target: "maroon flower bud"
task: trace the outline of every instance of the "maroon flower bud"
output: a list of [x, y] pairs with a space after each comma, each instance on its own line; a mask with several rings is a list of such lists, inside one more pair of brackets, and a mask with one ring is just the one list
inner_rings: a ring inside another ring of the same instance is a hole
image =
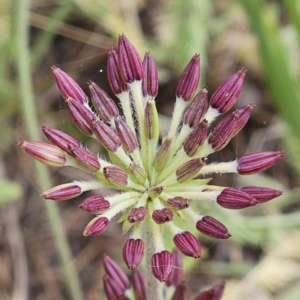
[[234, 111], [233, 113], [229, 115], [224, 118], [218, 123], [213, 131], [210, 135], [208, 141], [212, 148], [216, 151], [222, 150], [229, 143], [233, 136], [235, 132], [237, 125], [237, 115]]
[[80, 142], [76, 140], [76, 139], [61, 131], [56, 129], [45, 126], [42, 126], [42, 130], [46, 137], [55, 145], [62, 149], [62, 150], [71, 154], [71, 152], [69, 148], [69, 145], [71, 145], [75, 147], [80, 147]]
[[110, 208], [110, 204], [109, 201], [105, 200], [105, 198], [99, 195], [95, 195], [85, 199], [78, 207], [83, 210], [94, 214], [98, 214]]
[[234, 105], [240, 94], [242, 89], [245, 75], [246, 71], [242, 69], [240, 70], [229, 77], [221, 84], [212, 96], [210, 100], [210, 106], [216, 109], [221, 113], [225, 113], [226, 112]]
[[108, 300], [119, 300], [122, 296], [124, 292], [124, 290], [116, 283], [115, 279], [111, 278], [109, 275], [105, 274], [104, 275], [102, 278], [103, 280], [103, 285], [105, 294]]
[[258, 203], [266, 202], [282, 195], [282, 191], [269, 188], [265, 187], [247, 186], [248, 187], [244, 187], [241, 189], [244, 193], [245, 192], [250, 195], [258, 201]]
[[148, 100], [148, 101], [145, 108], [145, 119], [144, 117], [145, 123], [145, 132], [146, 138], [150, 139], [149, 140], [153, 139], [157, 140], [159, 136], [159, 124], [158, 115], [156, 107], [155, 102], [154, 100]]
[[101, 216], [99, 217], [97, 217], [91, 220], [85, 228], [83, 234], [85, 236], [95, 236], [99, 235], [105, 231], [108, 226], [110, 222], [108, 218]]
[[167, 208], [162, 208], [164, 209], [158, 209], [154, 210], [154, 211], [152, 215], [152, 219], [158, 224], [162, 224], [166, 222], [172, 221], [173, 217], [173, 214], [171, 210]]
[[184, 254], [188, 256], [192, 257], [196, 259], [201, 257], [201, 247], [200, 243], [194, 235], [187, 231], [186, 231], [179, 233], [174, 236], [173, 240], [177, 248]]
[[137, 269], [135, 269], [132, 274], [132, 284], [135, 297], [136, 300], [142, 300], [146, 299], [146, 289], [147, 291], [146, 283], [146, 279], [144, 273]]
[[257, 200], [248, 194], [244, 192], [237, 189], [231, 188], [225, 188], [217, 198], [217, 203], [221, 206], [225, 208], [232, 209], [240, 209], [255, 205], [257, 204]]
[[200, 56], [196, 54], [193, 57], [184, 70], [179, 81], [176, 91], [176, 95], [177, 97], [181, 97], [184, 101], [189, 101], [193, 96], [197, 88], [200, 76]]
[[187, 298], [187, 287], [184, 281], [183, 281], [176, 285], [176, 286], [173, 294], [171, 300], [186, 300]]
[[206, 162], [207, 159], [204, 157], [202, 158], [196, 158], [189, 161], [184, 164], [176, 170], [177, 181], [179, 182], [183, 182], [188, 179], [192, 179], [194, 177], [198, 174], [202, 167]]
[[189, 203], [187, 199], [182, 197], [175, 197], [173, 198], [169, 198], [167, 201], [168, 206], [173, 210], [181, 210], [186, 208], [189, 207]]
[[74, 182], [74, 183], [63, 184], [52, 188], [42, 193], [41, 195], [44, 199], [59, 200], [66, 200], [74, 198], [78, 196], [82, 193], [82, 189], [81, 188], [78, 184]]
[[183, 115], [183, 124], [189, 125], [189, 127], [193, 128], [199, 124], [202, 118], [206, 112], [208, 106], [207, 95], [208, 91], [205, 87], [198, 92], [194, 98], [190, 103], [186, 109]]
[[64, 98], [72, 98], [82, 103], [86, 103], [88, 102], [88, 98], [78, 84], [67, 74], [60, 69], [54, 66], [52, 68], [53, 75], [54, 74], [57, 85]]
[[188, 136], [185, 141], [183, 145], [184, 150], [186, 154], [190, 157], [192, 157], [203, 144], [207, 136], [208, 128], [208, 124], [207, 120], [204, 119], [200, 124], [198, 124]]
[[118, 134], [120, 138], [124, 149], [127, 153], [131, 153], [139, 147], [139, 144], [137, 138], [135, 134], [130, 128], [127, 124], [121, 117], [116, 117], [118, 118], [115, 118], [116, 129], [116, 133]]
[[145, 216], [146, 216], [148, 211], [146, 207], [142, 206], [137, 208], [132, 208], [129, 213], [127, 219], [130, 223], [132, 223], [144, 220]]
[[220, 283], [215, 285], [210, 289], [206, 291], [201, 292], [194, 300], [220, 300], [223, 294], [225, 286], [225, 281], [223, 281]]
[[162, 282], [166, 280], [171, 272], [173, 267], [174, 261], [173, 255], [169, 252], [165, 250], [164, 251], [157, 253], [154, 254], [151, 259], [152, 272], [155, 278]]
[[157, 198], [163, 191], [165, 188], [164, 184], [163, 186], [159, 186], [153, 187], [149, 189], [148, 188], [148, 193], [149, 197], [153, 199], [153, 198]]
[[71, 117], [76, 126], [86, 135], [90, 136], [93, 132], [92, 123], [95, 118], [94, 114], [87, 108], [81, 103], [76, 101], [72, 98], [68, 98], [64, 100], [66, 103]]
[[140, 239], [128, 239], [125, 243], [123, 250], [123, 258], [128, 268], [128, 269], [133, 270], [136, 268], [141, 261], [144, 255], [144, 242]]
[[106, 167], [104, 168], [103, 169], [103, 173], [107, 181], [117, 186], [121, 186], [123, 187], [127, 186], [127, 181], [128, 177], [127, 173], [120, 169], [116, 167]]
[[71, 154], [80, 164], [86, 168], [91, 172], [97, 172], [100, 168], [100, 164], [98, 159], [96, 155], [87, 149], [84, 149], [84, 148], [71, 145], [69, 145], [69, 149], [71, 153]]
[[180, 252], [176, 247], [172, 252], [174, 259], [174, 266], [171, 272], [166, 281], [166, 285], [169, 286], [174, 285], [172, 286], [177, 286], [182, 280], [182, 256]]
[[95, 120], [93, 124], [93, 130], [96, 136], [99, 141], [108, 151], [115, 152], [122, 145], [121, 140], [114, 130], [108, 126], [108, 125], [103, 122], [99, 120]]
[[142, 168], [139, 166], [135, 164], [131, 163], [128, 169], [130, 173], [134, 179], [137, 183], [144, 184], [148, 176], [147, 172]]
[[163, 169], [167, 162], [167, 160], [169, 153], [170, 147], [172, 142], [172, 138], [167, 138], [158, 149], [153, 162], [153, 167], [154, 167], [156, 171], [160, 172]]
[[235, 135], [245, 126], [249, 119], [254, 108], [254, 105], [251, 103], [250, 103], [241, 108], [236, 110], [237, 113], [239, 117], [237, 119], [237, 124], [234, 135]]
[[142, 87], [143, 95], [144, 97], [149, 96], [155, 98], [158, 92], [158, 74], [156, 66], [154, 61], [150, 53], [151, 52], [146, 52], [144, 57], [143, 64], [143, 80]]
[[56, 146], [49, 144], [41, 142], [29, 141], [20, 141], [19, 143], [18, 141], [18, 146], [22, 148], [24, 150], [30, 155], [37, 160], [45, 164], [50, 166], [61, 167], [65, 165], [66, 161], [65, 155], [62, 149], [61, 149]]
[[267, 151], [263, 152], [259, 152], [251, 154], [245, 155], [237, 159], [238, 167], [238, 173], [242, 175], [248, 175], [253, 174], [264, 171], [272, 166], [279, 160], [283, 157], [283, 152], [281, 151]]
[[106, 92], [93, 82], [89, 80], [88, 84], [90, 91], [91, 99], [94, 107], [102, 119], [106, 122], [108, 122], [115, 117], [119, 116], [119, 111], [117, 106], [113, 100], [108, 96]]
[[132, 45], [124, 34], [123, 34], [119, 36], [118, 51], [118, 53], [120, 68], [124, 77], [125, 82], [130, 83], [134, 81], [138, 81], [143, 79], [143, 66], [140, 58], [134, 46]]
[[110, 86], [113, 92], [113, 93], [117, 95], [122, 93], [128, 91], [128, 87], [124, 80], [119, 64], [119, 59], [117, 54], [114, 49], [111, 48], [108, 53], [107, 70], [108, 74], [108, 78]]
[[108, 256], [105, 254], [104, 253], [103, 259], [103, 263], [105, 271], [109, 277], [113, 278], [117, 286], [119, 286], [123, 293], [128, 289], [130, 288], [130, 282], [126, 275], [119, 265]]
[[210, 236], [214, 238], [222, 239], [226, 239], [230, 237], [231, 235], [225, 226], [217, 220], [209, 216], [204, 216], [203, 218], [196, 223], [196, 226], [197, 230], [206, 235]]

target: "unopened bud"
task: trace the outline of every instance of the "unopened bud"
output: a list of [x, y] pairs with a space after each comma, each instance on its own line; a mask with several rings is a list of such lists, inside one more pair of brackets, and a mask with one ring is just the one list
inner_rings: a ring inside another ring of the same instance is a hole
[[142, 271], [135, 269], [133, 273], [132, 274], [132, 284], [135, 297], [136, 300], [142, 300], [146, 299], [147, 290], [146, 283], [146, 278]]
[[147, 172], [144, 169], [139, 166], [135, 164], [131, 163], [128, 169], [130, 173], [136, 182], [140, 184], [144, 184], [148, 176]]
[[172, 142], [172, 138], [167, 138], [162, 144], [159, 148], [154, 159], [153, 164], [154, 169], [159, 172], [163, 169], [167, 162], [167, 160], [169, 153], [170, 147]]
[[167, 208], [162, 208], [164, 209], [157, 209], [153, 211], [152, 218], [157, 224], [162, 224], [173, 220], [173, 214], [171, 210]]
[[127, 186], [128, 182], [128, 177], [127, 173], [120, 169], [116, 167], [107, 167], [103, 168], [103, 173], [107, 181], [117, 186], [123, 187]]
[[83, 235], [86, 236], [95, 236], [99, 235], [105, 231], [108, 226], [110, 221], [109, 220], [108, 218], [101, 216], [100, 216], [91, 220], [88, 224], [84, 230]]
[[174, 249], [172, 252], [174, 259], [174, 266], [171, 273], [167, 279], [166, 284], [168, 286], [172, 286], [170, 285], [176, 286], [181, 282], [183, 277], [182, 272], [183, 274], [182, 261], [182, 255], [180, 251], [176, 248], [174, 248]]
[[145, 108], [145, 133], [146, 137], [150, 140], [153, 139], [157, 140], [159, 136], [159, 124], [158, 115], [156, 107], [155, 102], [154, 100], [148, 100], [148, 101]]
[[128, 239], [125, 243], [123, 250], [123, 258], [128, 268], [128, 269], [133, 270], [136, 268], [141, 261], [144, 255], [144, 244], [142, 240], [140, 239]]
[[143, 206], [136, 208], [132, 208], [129, 213], [127, 219], [130, 223], [138, 222], [144, 220], [144, 219], [148, 212], [147, 208]]
[[258, 201], [259, 203], [266, 202], [282, 195], [282, 191], [269, 188], [265, 187], [249, 186], [245, 187], [244, 186], [241, 190], [244, 192], [245, 192], [250, 195]]
[[184, 254], [191, 257], [196, 258], [200, 258], [201, 256], [201, 247], [200, 243], [194, 235], [187, 231], [186, 231], [179, 233], [174, 236], [173, 240], [177, 248]]
[[165, 250], [158, 253], [156, 253], [152, 256], [151, 260], [152, 272], [155, 278], [162, 282], [166, 280], [172, 270], [174, 264], [174, 260], [173, 255], [169, 252]]
[[222, 239], [226, 239], [230, 237], [231, 235], [225, 226], [217, 220], [209, 216], [204, 216], [203, 218], [196, 223], [196, 226], [197, 230], [206, 235], [210, 236], [214, 238]]
[[164, 184], [163, 186], [159, 186], [153, 187], [148, 190], [148, 193], [149, 197], [153, 199], [158, 197], [163, 191], [165, 188]]
[[85, 199], [78, 207], [83, 210], [89, 212], [89, 213], [98, 214], [110, 208], [110, 205], [109, 201], [105, 200], [105, 198], [99, 195], [95, 195]]
[[168, 206], [173, 210], [181, 210], [186, 208], [189, 207], [189, 203], [187, 199], [182, 197], [175, 197], [173, 198], [169, 198], [167, 201]]
[[151, 52], [146, 52], [144, 57], [143, 64], [143, 74], [144, 74], [143, 78], [142, 87], [143, 95], [144, 97], [149, 96], [153, 98], [155, 98], [158, 92], [158, 74], [156, 66], [154, 61], [150, 53]]
[[181, 166], [176, 170], [176, 175], [178, 183], [179, 182], [183, 182], [186, 180], [194, 178], [199, 172], [203, 166], [206, 162], [207, 159], [204, 157], [202, 158], [197, 158], [190, 160]]
[[42, 193], [41, 196], [45, 199], [58, 200], [58, 201], [71, 199], [76, 197], [80, 195], [82, 193], [82, 189], [78, 184], [74, 182], [75, 183], [69, 183], [60, 185], [52, 188]]

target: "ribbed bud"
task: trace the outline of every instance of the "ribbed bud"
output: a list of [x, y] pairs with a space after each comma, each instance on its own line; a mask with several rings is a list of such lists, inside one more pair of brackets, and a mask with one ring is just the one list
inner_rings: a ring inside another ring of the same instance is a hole
[[99, 217], [97, 217], [91, 220], [85, 228], [83, 234], [85, 236], [95, 236], [99, 235], [105, 231], [108, 226], [110, 222], [108, 218], [101, 216]]
[[187, 298], [187, 287], [185, 282], [183, 281], [176, 285], [176, 286], [172, 296], [171, 300], [186, 300]]
[[167, 138], [158, 149], [153, 162], [153, 167], [154, 167], [156, 171], [160, 172], [164, 167], [166, 165], [169, 152], [172, 141], [172, 138]]
[[137, 208], [132, 208], [129, 213], [127, 219], [130, 223], [138, 222], [144, 220], [144, 219], [148, 212], [147, 208], [143, 206], [141, 206]]
[[116, 167], [107, 167], [103, 168], [103, 173], [107, 181], [117, 186], [123, 187], [127, 186], [128, 182], [128, 180], [127, 182], [128, 177], [127, 173], [120, 169]]
[[86, 135], [90, 136], [93, 132], [92, 123], [95, 118], [94, 114], [80, 102], [76, 101], [72, 98], [66, 98], [65, 101], [67, 105], [69, 112], [70, 115], [73, 121], [78, 128], [80, 130]]
[[144, 97], [149, 96], [153, 98], [155, 98], [158, 92], [158, 74], [156, 66], [154, 61], [150, 52], [146, 52], [144, 57], [143, 64], [143, 78], [142, 87], [143, 95]]
[[184, 254], [188, 256], [192, 257], [196, 259], [201, 257], [201, 247], [200, 243], [194, 235], [187, 231], [186, 231], [179, 233], [174, 236], [173, 240], [177, 248]]
[[152, 272], [155, 278], [162, 282], [166, 280], [172, 270], [174, 264], [174, 260], [173, 255], [169, 252], [165, 250], [164, 251], [157, 253], [154, 254], [151, 259]]
[[196, 226], [197, 230], [204, 234], [214, 238], [221, 239], [226, 239], [230, 237], [231, 235], [225, 226], [217, 220], [209, 216], [204, 216], [203, 218], [196, 223]]
[[235, 135], [245, 126], [249, 119], [254, 108], [254, 105], [251, 103], [250, 103], [241, 108], [236, 110], [239, 116], [237, 119], [237, 124], [234, 135]]
[[174, 266], [171, 273], [170, 274], [167, 279], [166, 284], [168, 286], [172, 286], [170, 285], [177, 286], [182, 280], [182, 275], [183, 271], [182, 264], [182, 256], [180, 252], [177, 248], [174, 248], [174, 249], [172, 252], [174, 259]]
[[46, 126], [42, 126], [42, 130], [46, 137], [55, 145], [62, 149], [62, 150], [71, 154], [71, 152], [69, 148], [69, 145], [72, 145], [74, 147], [80, 147], [80, 142], [76, 140], [76, 139], [65, 133], [59, 130]]
[[167, 201], [168, 206], [173, 210], [181, 210], [186, 208], [189, 207], [189, 203], [187, 199], [182, 197], [175, 197], [173, 198], [169, 198]]
[[66, 98], [72, 98], [82, 103], [87, 103], [88, 99], [84, 92], [80, 87], [68, 74], [64, 72], [60, 69], [54, 66], [53, 65], [52, 69], [58, 88], [65, 99]]
[[142, 271], [141, 271], [137, 269], [132, 273], [132, 284], [135, 297], [136, 300], [145, 300], [146, 298], [147, 289], [146, 282], [146, 278]]
[[266, 202], [282, 195], [282, 191], [269, 188], [265, 187], [249, 186], [245, 187], [244, 186], [241, 190], [244, 192], [245, 192], [250, 195], [258, 201], [259, 203]]
[[118, 51], [118, 53], [120, 68], [124, 77], [125, 82], [130, 83], [136, 81], [142, 80], [143, 78], [143, 66], [140, 58], [135, 48], [130, 42], [124, 34], [123, 34], [119, 36]]
[[176, 172], [177, 181], [179, 182], [183, 182], [186, 180], [191, 179], [196, 176], [199, 172], [200, 170], [206, 162], [207, 159], [204, 157], [202, 158], [196, 158], [189, 161], [184, 164], [177, 169]]
[[163, 186], [159, 186], [153, 187], [149, 189], [148, 188], [148, 193], [149, 197], [153, 199], [158, 197], [163, 191], [165, 188], [164, 184]]
[[106, 274], [104, 274], [103, 278], [102, 276], [103, 281], [103, 285], [105, 294], [108, 300], [115, 300], [124, 299], [122, 298], [125, 291], [116, 283], [115, 279]]
[[167, 208], [162, 208], [164, 209], [157, 209], [153, 211], [152, 218], [157, 224], [162, 224], [173, 220], [173, 214], [171, 210]]
[[144, 242], [140, 239], [128, 239], [125, 243], [124, 247], [123, 248], [123, 258], [128, 268], [128, 269], [133, 270], [136, 268], [141, 261], [144, 255]]
[[131, 163], [128, 169], [128, 170], [136, 182], [140, 184], [144, 184], [148, 176], [147, 172], [142, 168], [139, 166], [135, 164]]
[[192, 157], [203, 144], [207, 137], [208, 129], [208, 124], [207, 120], [204, 119], [201, 123], [197, 125], [184, 141], [183, 148], [186, 154], [190, 157]]
[[242, 90], [245, 75], [246, 71], [242, 69], [240, 70], [229, 77], [221, 84], [212, 96], [210, 100], [210, 106], [216, 109], [221, 113], [225, 113], [226, 112], [234, 105], [240, 94]]
[[100, 168], [100, 164], [97, 156], [93, 153], [87, 149], [80, 147], [72, 146], [74, 145], [69, 145], [69, 152], [70, 150], [72, 156], [83, 166], [89, 170], [91, 172], [97, 172]]
[[198, 85], [199, 80], [200, 76], [200, 56], [196, 54], [193, 57], [184, 70], [179, 80], [176, 91], [176, 96], [181, 98], [186, 101], [188, 101], [193, 97]]
[[224, 291], [225, 285], [225, 281], [223, 281], [220, 283], [215, 285], [210, 289], [206, 291], [201, 292], [194, 300], [220, 300], [222, 297]]
[[66, 200], [74, 198], [78, 196], [82, 193], [82, 189], [81, 188], [78, 184], [74, 183], [66, 183], [68, 184], [63, 184], [52, 188], [42, 193], [41, 196], [45, 199], [58, 200], [58, 201], [62, 200]]
[[206, 112], [208, 107], [207, 95], [208, 91], [205, 87], [198, 92], [194, 98], [190, 103], [186, 109], [183, 115], [183, 124], [189, 125], [189, 127], [193, 128], [199, 124], [202, 118]]
[[119, 65], [119, 59], [117, 54], [115, 50], [111, 48], [108, 53], [107, 70], [108, 74], [108, 78], [110, 86], [113, 92], [113, 93], [117, 95], [122, 93], [128, 91], [129, 88], [125, 82]]
[[113, 129], [103, 122], [99, 120], [95, 120], [93, 124], [93, 130], [96, 136], [99, 141], [108, 151], [115, 152], [122, 145], [120, 137], [117, 135]]
[[145, 123], [145, 132], [146, 138], [150, 139], [149, 140], [153, 139], [157, 140], [159, 136], [159, 124], [158, 115], [155, 102], [154, 100], [148, 100], [148, 101], [145, 108], [145, 119], [144, 117]]
[[108, 256], [104, 254], [103, 259], [103, 263], [105, 271], [111, 278], [113, 278], [117, 286], [119, 286], [122, 291], [124, 292], [128, 289], [130, 288], [130, 282], [126, 275], [119, 265]]
[[93, 214], [98, 214], [110, 208], [110, 204], [109, 201], [105, 200], [105, 198], [99, 195], [95, 195], [85, 199], [78, 207], [83, 210]]
[[28, 141], [20, 141], [19, 143], [18, 141], [18, 146], [22, 148], [24, 150], [35, 159], [47, 165], [57, 167], [61, 167], [65, 165], [66, 161], [65, 155], [62, 149], [61, 149], [56, 146], [46, 143], [42, 142]]
[[90, 91], [91, 99], [94, 107], [100, 116], [103, 121], [108, 122], [115, 117], [119, 116], [119, 110], [117, 106], [113, 100], [109, 97], [105, 91], [93, 82], [89, 80], [88, 84]]
[[238, 167], [238, 173], [242, 175], [248, 175], [253, 174], [264, 171], [265, 170], [271, 167], [284, 156], [282, 151], [266, 151], [264, 152], [259, 152], [246, 155], [243, 156], [237, 159]]
[[232, 209], [240, 209], [255, 205], [258, 203], [257, 200], [248, 194], [244, 192], [237, 189], [231, 188], [225, 188], [217, 198], [217, 203], [221, 206], [225, 208]]
[[127, 124], [121, 117], [116, 117], [118, 118], [115, 118], [116, 129], [116, 133], [118, 134], [120, 138], [124, 149], [127, 153], [131, 153], [139, 147], [139, 146], [137, 138], [135, 134], [130, 128]]

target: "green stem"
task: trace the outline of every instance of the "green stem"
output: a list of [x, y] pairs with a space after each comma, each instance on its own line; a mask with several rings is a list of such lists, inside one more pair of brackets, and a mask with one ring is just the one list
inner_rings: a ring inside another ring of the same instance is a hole
[[[31, 79], [30, 59], [28, 42], [29, 29], [28, 25], [29, 11], [29, 0], [17, 0], [16, 30], [17, 48], [16, 54], [17, 68], [19, 83], [20, 100], [26, 126], [30, 139], [35, 140], [39, 140], [38, 125], [33, 94]], [[83, 299], [80, 287], [80, 282], [77, 273], [72, 262], [72, 254], [67, 240], [64, 231], [56, 203], [49, 201], [43, 201], [59, 256], [63, 266], [70, 295], [70, 299], [77, 300]], [[39, 189], [44, 190], [49, 189], [50, 176], [45, 166], [37, 162], [34, 164], [38, 181]]]

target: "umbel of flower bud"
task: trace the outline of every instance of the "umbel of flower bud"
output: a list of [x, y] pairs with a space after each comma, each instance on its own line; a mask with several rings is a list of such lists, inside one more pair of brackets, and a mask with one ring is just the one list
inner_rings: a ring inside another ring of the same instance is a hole
[[[106, 160], [87, 149], [82, 143], [61, 130], [42, 126], [42, 131], [50, 143], [21, 141], [18, 145], [27, 153], [37, 160], [50, 166], [58, 167], [69, 166], [88, 173], [93, 179], [89, 181], [77, 181], [62, 184], [42, 193], [43, 198], [58, 201], [72, 199], [88, 191], [93, 190], [93, 194], [86, 195], [79, 208], [94, 215], [83, 231], [84, 236], [98, 236], [106, 230], [115, 216], [119, 214], [123, 232], [131, 232], [123, 248], [123, 258], [129, 270], [135, 270], [141, 261], [146, 250], [150, 258], [148, 262], [155, 278], [175, 286], [178, 291], [174, 297], [181, 295], [185, 297], [185, 287], [180, 274], [174, 275], [173, 266], [178, 265], [176, 253], [180, 252], [194, 258], [201, 258], [201, 244], [191, 232], [191, 224], [201, 233], [217, 239], [228, 239], [231, 235], [229, 230], [219, 221], [212, 216], [201, 215], [192, 209], [191, 202], [197, 202], [197, 211], [201, 211], [202, 201], [208, 201], [213, 205], [218, 205], [225, 209], [241, 209], [268, 201], [281, 195], [281, 191], [264, 187], [250, 186], [239, 189], [233, 187], [217, 186], [210, 187], [209, 182], [215, 173], [232, 173], [244, 176], [261, 172], [275, 165], [283, 156], [282, 151], [265, 151], [243, 155], [233, 161], [208, 163], [209, 155], [224, 148], [230, 141], [245, 126], [255, 106], [250, 103], [232, 112], [228, 112], [235, 104], [241, 93], [246, 72], [243, 68], [229, 76], [212, 95], [210, 99], [208, 90], [205, 86], [197, 93], [200, 76], [200, 56], [196, 53], [187, 64], [174, 91], [175, 106], [168, 131], [162, 134], [155, 99], [158, 92], [159, 81], [157, 67], [151, 54], [147, 51], [142, 62], [137, 50], [123, 33], [119, 38], [118, 49], [108, 49], [107, 69], [108, 79], [111, 89], [121, 103], [117, 103], [102, 88], [92, 81], [88, 82], [90, 100], [80, 85], [68, 74], [56, 67], [52, 69], [58, 89], [65, 101], [71, 118], [82, 133], [95, 139], [107, 152]], [[109, 299], [127, 299], [126, 292], [130, 285], [128, 279], [109, 258], [105, 257], [104, 289]], [[163, 231], [167, 231], [178, 251], [171, 253], [165, 249]], [[145, 299], [145, 288], [134, 288], [138, 299]], [[135, 271], [134, 285], [144, 280], [137, 270]], [[219, 300], [220, 288], [213, 292], [205, 292]], [[144, 235], [151, 237], [151, 243], [147, 244], [143, 239]], [[103, 194], [104, 189], [111, 189], [109, 196]], [[185, 222], [173, 222], [177, 218], [182, 218]], [[212, 122], [219, 116], [218, 123]], [[181, 229], [176, 224], [183, 224]], [[199, 295], [199, 299], [206, 299]]]

